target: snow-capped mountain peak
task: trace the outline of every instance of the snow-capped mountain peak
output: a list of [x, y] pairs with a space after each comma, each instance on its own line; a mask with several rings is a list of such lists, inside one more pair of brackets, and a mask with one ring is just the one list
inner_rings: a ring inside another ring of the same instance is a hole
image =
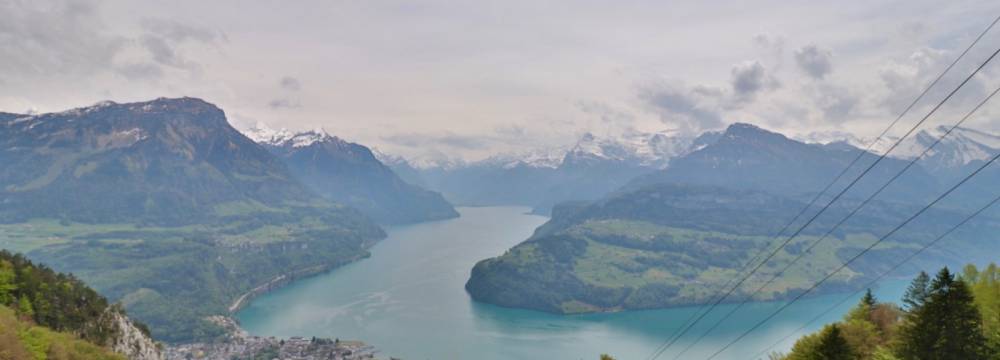
[[[1000, 136], [967, 128], [957, 127], [937, 145], [924, 156], [926, 160], [922, 160], [922, 164], [927, 165], [933, 168], [940, 167], [950, 168], [965, 165], [975, 161], [987, 160], [1000, 150]], [[884, 136], [873, 144], [871, 143], [877, 139], [857, 137], [845, 132], [837, 131], [810, 133], [798, 138], [804, 141], [814, 143], [827, 144], [841, 142], [862, 149], [870, 148], [870, 152], [882, 155], [900, 140], [898, 136]], [[900, 159], [913, 159], [919, 156], [952, 127], [942, 125], [937, 127], [922, 130], [904, 139], [888, 156]]]
[[553, 148], [543, 148], [514, 153], [498, 154], [478, 162], [478, 164], [483, 165], [501, 167], [507, 169], [518, 167], [545, 168], [556, 168], [561, 164], [566, 153], [566, 148], [555, 147]]
[[590, 133], [585, 133], [576, 144], [566, 155], [564, 162], [568, 161], [576, 163], [590, 161], [620, 161], [629, 162], [641, 166], [660, 168], [666, 167], [670, 159], [689, 152], [693, 139], [689, 137], [666, 133], [650, 133], [632, 132], [617, 136], [597, 137]]
[[292, 132], [285, 128], [276, 131], [260, 121], [252, 126], [242, 131], [246, 136], [257, 143], [278, 146], [306, 147], [317, 142], [328, 141], [343, 141], [338, 138], [329, 134], [322, 128], [301, 132]]

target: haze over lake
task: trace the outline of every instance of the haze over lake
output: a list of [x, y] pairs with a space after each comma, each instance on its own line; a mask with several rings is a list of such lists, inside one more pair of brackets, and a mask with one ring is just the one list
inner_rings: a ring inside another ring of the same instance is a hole
[[[384, 355], [412, 359], [512, 359], [592, 359], [601, 353], [610, 353], [622, 359], [645, 358], [686, 319], [697, 307], [572, 316], [556, 315], [532, 311], [502, 308], [473, 302], [463, 288], [472, 266], [479, 260], [499, 254], [528, 237], [547, 218], [528, 214], [529, 209], [521, 207], [460, 208], [461, 218], [387, 229], [390, 236], [372, 249], [372, 257], [335, 270], [327, 274], [299, 281], [257, 299], [238, 314], [239, 321], [251, 334], [282, 336], [326, 336], [344, 339], [361, 339], [377, 347]], [[797, 304], [727, 353], [722, 359], [744, 359], [775, 342], [845, 296], [841, 294], [816, 297]], [[777, 307], [781, 303], [756, 303], [746, 307], [692, 351], [691, 356], [706, 356]], [[875, 294], [885, 300], [898, 300], [905, 286], [905, 282], [887, 282]], [[839, 319], [855, 301], [851, 301], [808, 330], [817, 330], [821, 324]], [[677, 345], [683, 345], [697, 337], [700, 331], [693, 331]], [[712, 322], [706, 321], [696, 329], [706, 329]]]

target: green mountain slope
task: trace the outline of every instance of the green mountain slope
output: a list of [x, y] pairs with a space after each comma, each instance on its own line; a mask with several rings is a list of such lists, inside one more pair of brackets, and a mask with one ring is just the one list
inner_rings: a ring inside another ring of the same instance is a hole
[[[474, 267], [466, 288], [474, 299], [499, 305], [565, 313], [657, 308], [705, 302], [755, 254], [774, 242], [773, 234], [803, 206], [802, 202], [757, 191], [667, 184], [659, 184], [615, 195], [593, 204], [564, 205], [555, 209], [551, 220], [537, 230], [531, 238], [498, 257], [482, 261]], [[848, 222], [776, 281], [765, 288], [758, 298], [764, 300], [793, 296], [836, 267], [917, 209], [907, 205], [877, 203]], [[866, 258], [831, 280], [822, 291], [832, 291], [855, 286], [886, 266], [888, 262], [879, 260], [904, 255], [960, 219], [961, 213], [933, 210], [924, 218], [874, 250]], [[850, 208], [835, 206], [795, 240], [738, 293], [737, 299], [759, 286], [803, 251], [847, 212]], [[994, 239], [1000, 224], [994, 220], [967, 227], [955, 236], [959, 239], [951, 248], [960, 253], [987, 253], [998, 249]], [[948, 254], [935, 251], [921, 258], [916, 265], [929, 265], [950, 261]]]
[[256, 287], [283, 275], [300, 275], [322, 271], [368, 255], [366, 248], [385, 235], [382, 230], [357, 210], [326, 200], [310, 191], [292, 175], [281, 160], [231, 127], [220, 109], [199, 99], [183, 98], [124, 104], [106, 103], [60, 113], [0, 118], [0, 162], [11, 165], [0, 168], [0, 247], [18, 250], [59, 270], [73, 272], [110, 299], [122, 302], [133, 315], [149, 325], [155, 338], [172, 342], [217, 336], [222, 330], [205, 319], [212, 315], [227, 315], [233, 301]]
[[453, 218], [459, 215], [452, 206], [438, 193], [426, 190], [406, 182], [376, 158], [370, 149], [362, 145], [348, 142], [320, 131], [313, 131], [294, 134], [282, 132], [267, 136], [264, 129], [257, 128], [247, 131], [249, 135], [285, 162], [291, 172], [307, 186], [317, 193], [335, 201], [352, 206], [382, 224], [401, 224]]
[[56, 272], [44, 266], [34, 264], [22, 256], [0, 250], [0, 359], [123, 359], [127, 356], [133, 359], [154, 360], [160, 358], [159, 350], [149, 337], [144, 326], [135, 324], [127, 318], [119, 306], [109, 304], [106, 299], [71, 275]]
[[44, 327], [34, 325], [29, 322], [20, 320], [12, 309], [5, 306], [0, 306], [0, 359], [21, 360], [67, 359], [124, 360], [124, 356], [113, 352], [107, 349], [82, 340], [71, 334], [56, 332]]

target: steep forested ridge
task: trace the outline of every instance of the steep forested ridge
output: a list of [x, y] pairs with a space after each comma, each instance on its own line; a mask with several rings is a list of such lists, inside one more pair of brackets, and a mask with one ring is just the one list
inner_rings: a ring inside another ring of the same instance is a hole
[[0, 247], [17, 250], [60, 271], [72, 272], [112, 300], [122, 302], [132, 315], [148, 324], [155, 338], [172, 342], [216, 337], [222, 330], [205, 319], [210, 315], [226, 315], [233, 301], [250, 290], [282, 275], [297, 276], [322, 271], [368, 255], [366, 248], [385, 234], [374, 222], [353, 208], [327, 200], [311, 191], [290, 173], [283, 161], [230, 126], [222, 110], [202, 100], [190, 98], [162, 99], [121, 105], [109, 102], [58, 113], [0, 118], [0, 194]]
[[0, 251], [0, 326], [0, 355], [6, 359], [46, 358], [120, 358], [109, 351], [124, 341], [125, 333], [131, 330], [123, 327], [137, 326], [147, 339], [137, 346], [153, 346], [144, 325], [130, 322], [119, 322], [119, 317], [125, 317], [124, 311], [118, 306], [112, 305], [103, 297], [70, 274], [58, 273], [45, 266], [34, 264], [22, 255], [16, 255], [6, 251]]

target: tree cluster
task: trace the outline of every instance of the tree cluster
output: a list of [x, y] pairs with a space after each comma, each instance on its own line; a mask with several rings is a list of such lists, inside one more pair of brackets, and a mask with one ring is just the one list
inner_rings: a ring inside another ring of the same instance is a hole
[[856, 307], [849, 312], [842, 321], [825, 326], [821, 331], [804, 337], [797, 341], [788, 355], [772, 354], [771, 359], [790, 360], [954, 360], [994, 359], [1000, 357], [1000, 321], [996, 314], [1000, 313], [1000, 279], [994, 265], [981, 272], [973, 267], [967, 267], [962, 276], [956, 276], [944, 267], [933, 279], [925, 273], [918, 275], [909, 286], [902, 300], [902, 308], [890, 303], [879, 303], [869, 290]]
[[[109, 316], [109, 302], [103, 297], [70, 274], [59, 273], [43, 265], [34, 264], [22, 255], [0, 250], [0, 304], [15, 310], [18, 317], [56, 331], [73, 333], [83, 339], [96, 344], [107, 344], [115, 335], [116, 329]], [[110, 310], [121, 312], [119, 306]]]

